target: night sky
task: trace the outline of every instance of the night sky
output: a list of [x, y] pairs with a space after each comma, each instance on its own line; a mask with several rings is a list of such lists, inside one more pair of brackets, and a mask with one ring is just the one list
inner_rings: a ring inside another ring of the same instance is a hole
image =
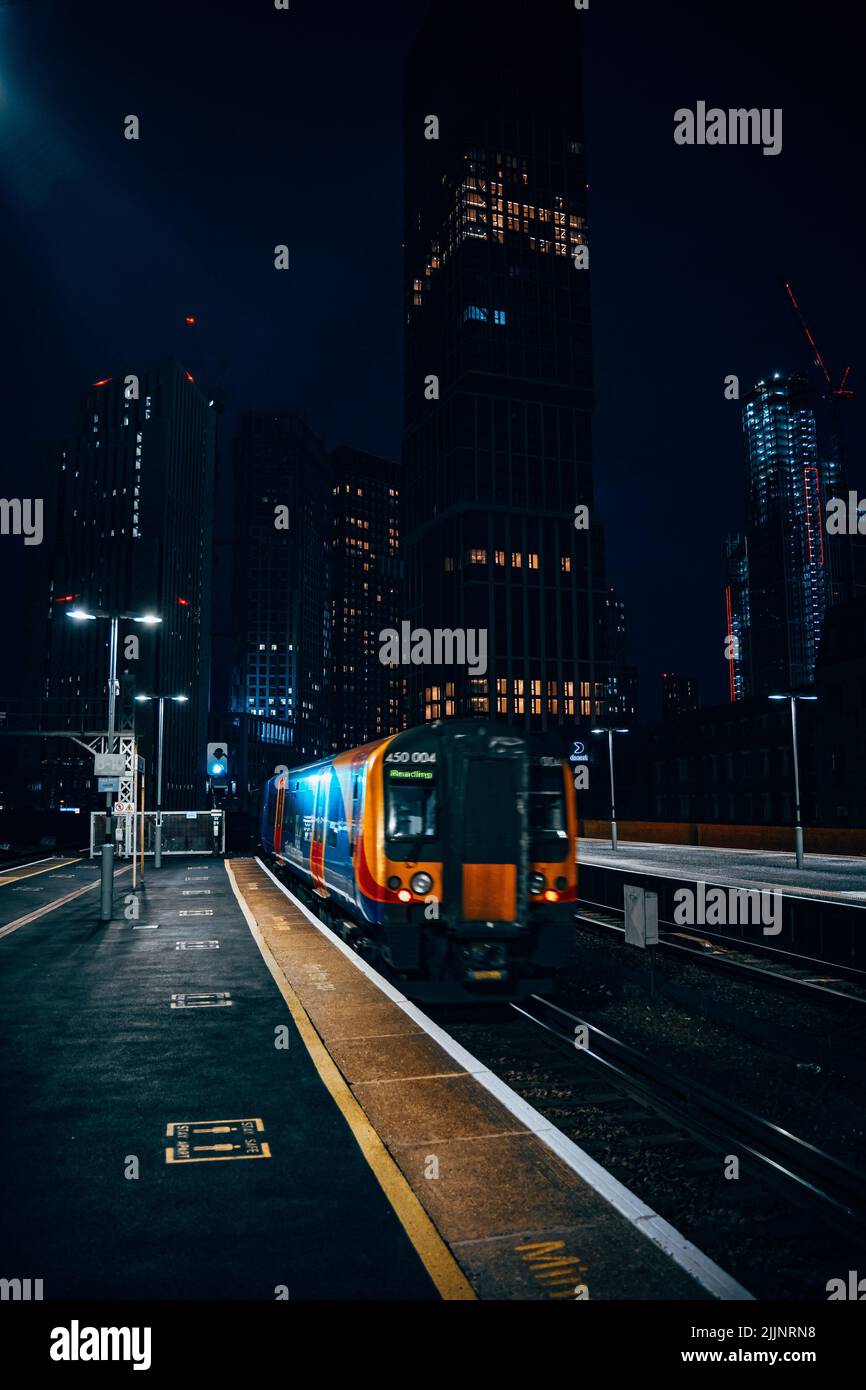
[[[221, 382], [232, 408], [296, 409], [326, 439], [398, 458], [401, 432], [402, 60], [426, 4], [296, 0], [285, 14], [267, 0], [198, 4], [0, 1], [0, 218], [6, 360], [0, 404], [0, 496], [31, 496], [51, 487], [39, 460], [74, 424], [82, 387], [101, 377], [174, 352], [194, 374]], [[711, 5], [685, 0], [659, 5], [592, 0], [584, 24], [597, 412], [594, 455], [599, 514], [606, 524], [609, 579], [627, 600], [631, 654], [641, 670], [645, 714], [657, 714], [659, 672], [671, 668], [698, 675], [705, 704], [725, 699], [723, 555], [724, 534], [742, 521], [744, 477], [739, 406], [723, 397], [724, 376], [737, 372], [743, 391], [764, 373], [810, 368], [809, 352], [778, 280], [790, 278], [831, 372], [850, 364], [857, 397], [846, 409], [850, 483], [863, 491], [863, 234], [854, 210], [862, 179], [861, 57], [853, 6], [760, 0]], [[756, 148], [682, 148], [673, 142], [673, 110], [702, 100], [719, 107], [783, 107], [783, 151], [773, 159]], [[26, 641], [41, 630], [20, 595], [39, 595], [50, 550], [50, 532], [40, 549], [0, 536], [6, 648], [13, 653], [0, 692], [24, 693]], [[139, 142], [123, 139], [123, 118], [133, 112], [142, 122]], [[290, 246], [292, 271], [273, 270], [275, 244]]]

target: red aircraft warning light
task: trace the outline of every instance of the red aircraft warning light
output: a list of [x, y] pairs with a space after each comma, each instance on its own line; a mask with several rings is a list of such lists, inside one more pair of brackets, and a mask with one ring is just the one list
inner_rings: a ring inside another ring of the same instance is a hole
[[101, 387], [111, 382], [112, 378], [106, 378], [97, 381], [93, 383], [93, 387]]
[[196, 320], [195, 316], [185, 316], [184, 322], [189, 326], [193, 326], [196, 324]]

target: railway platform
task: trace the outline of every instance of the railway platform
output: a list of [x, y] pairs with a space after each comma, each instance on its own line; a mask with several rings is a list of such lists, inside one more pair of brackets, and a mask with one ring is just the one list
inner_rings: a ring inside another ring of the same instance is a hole
[[620, 841], [618, 850], [612, 851], [609, 842], [582, 838], [578, 847], [578, 863], [685, 881], [698, 881], [780, 893], [785, 896], [866, 907], [866, 857], [808, 854], [802, 869], [797, 869], [794, 852], [732, 849]]
[[258, 860], [200, 858], [167, 863], [134, 893], [123, 866], [116, 881], [117, 918], [108, 927], [96, 924], [96, 866], [86, 861], [43, 865], [39, 875], [0, 879], [0, 953], [2, 960], [0, 1091], [12, 1141], [3, 1147], [0, 1175], [8, 1218], [3, 1245], [3, 1278], [41, 1280], [44, 1299], [454, 1300], [727, 1299], [749, 1295], [518, 1097], [336, 938]]

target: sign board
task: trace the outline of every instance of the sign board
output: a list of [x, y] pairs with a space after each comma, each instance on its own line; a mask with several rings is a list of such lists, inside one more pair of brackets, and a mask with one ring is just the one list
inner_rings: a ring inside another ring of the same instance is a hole
[[100, 776], [98, 779], [98, 788], [99, 792], [118, 792], [120, 780], [119, 776]]
[[94, 775], [121, 776], [125, 770], [125, 754], [96, 753], [94, 757]]
[[625, 943], [641, 948], [658, 943], [658, 898], [656, 893], [635, 885], [624, 885]]
[[569, 757], [569, 761], [573, 764], [584, 764], [589, 762], [590, 760], [584, 743], [579, 741], [573, 741], [573, 750]]
[[131, 814], [134, 812], [134, 804], [131, 802], [118, 802], [114, 804], [114, 815]]

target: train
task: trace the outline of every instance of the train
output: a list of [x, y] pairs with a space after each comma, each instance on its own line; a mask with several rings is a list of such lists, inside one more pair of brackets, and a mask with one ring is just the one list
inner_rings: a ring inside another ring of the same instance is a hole
[[476, 720], [452, 719], [418, 726], [271, 777], [263, 788], [260, 833], [261, 850], [276, 872], [305, 894], [319, 916], [353, 948], [397, 983], [406, 996], [423, 1001], [513, 1000], [548, 991], [571, 946], [577, 891], [577, 819], [573, 776], [558, 736], [528, 733]]

